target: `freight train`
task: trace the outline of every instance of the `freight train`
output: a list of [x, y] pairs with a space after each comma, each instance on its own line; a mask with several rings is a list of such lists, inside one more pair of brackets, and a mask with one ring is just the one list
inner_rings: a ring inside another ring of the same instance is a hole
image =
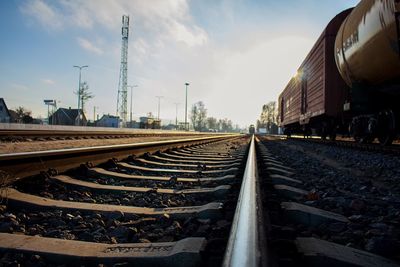
[[289, 82], [279, 97], [279, 122], [285, 134], [301, 133], [305, 135], [317, 134], [324, 138], [335, 139], [337, 133], [351, 135], [358, 142], [368, 143], [373, 141], [377, 138], [382, 145], [390, 144], [400, 131], [400, 0], [363, 0], [353, 9], [345, 10], [334, 17], [328, 24], [311, 50], [299, 68], [296, 75]]
[[249, 134], [254, 134], [255, 132], [255, 127], [253, 124], [249, 126]]

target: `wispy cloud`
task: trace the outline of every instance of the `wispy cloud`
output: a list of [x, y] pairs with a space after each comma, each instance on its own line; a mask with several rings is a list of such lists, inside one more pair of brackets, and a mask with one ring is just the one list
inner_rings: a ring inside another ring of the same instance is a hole
[[103, 50], [95, 45], [90, 41], [84, 38], [78, 37], [77, 40], [79, 45], [86, 50], [99, 55], [101, 55], [105, 52]]
[[50, 79], [42, 79], [41, 81], [46, 84], [49, 85], [54, 85], [55, 83], [56, 82]]
[[195, 26], [191, 29], [185, 26], [184, 24], [174, 21], [171, 26], [170, 31], [173, 37], [176, 41], [182, 42], [191, 47], [193, 46], [202, 45], [207, 43], [208, 39], [207, 35], [205, 31], [199, 27]]
[[63, 25], [63, 21], [59, 19], [63, 16], [55, 9], [48, 4], [41, 0], [29, 0], [23, 4], [20, 8], [21, 12], [35, 19], [47, 29], [52, 29], [54, 30], [61, 29]]
[[118, 29], [121, 24], [121, 16], [124, 14], [130, 15], [132, 28], [140, 30], [146, 33], [149, 43], [171, 42], [172, 41], [183, 43], [189, 46], [197, 46], [205, 44], [208, 39], [206, 31], [196, 24], [191, 17], [188, 0], [155, 0], [151, 1], [133, 0], [121, 0], [117, 1], [99, 0], [54, 1], [38, 0], [29, 0], [20, 7], [21, 12], [38, 21], [44, 28], [61, 29], [69, 27], [74, 27], [86, 29], [91, 29], [95, 27], [97, 31], [100, 25], [102, 28], [114, 30]]

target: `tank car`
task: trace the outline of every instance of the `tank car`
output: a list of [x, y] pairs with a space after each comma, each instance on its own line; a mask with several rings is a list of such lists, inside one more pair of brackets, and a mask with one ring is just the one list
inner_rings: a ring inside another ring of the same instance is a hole
[[334, 139], [337, 132], [344, 134], [351, 134], [358, 142], [371, 142], [376, 138], [383, 144], [390, 144], [399, 132], [400, 114], [400, 0], [363, 0], [353, 9], [342, 12], [332, 19], [298, 70], [298, 74], [291, 80], [279, 97], [281, 125], [287, 134], [300, 132], [308, 134], [312, 131], [324, 138], [328, 136]]
[[338, 32], [335, 43], [335, 61], [342, 78], [350, 88], [350, 94], [344, 105], [344, 111], [352, 114], [352, 119], [349, 124], [351, 133], [355, 139], [361, 142], [370, 142], [377, 138], [381, 144], [390, 144], [399, 131], [400, 103], [400, 0], [362, 0], [354, 9], [342, 24]]

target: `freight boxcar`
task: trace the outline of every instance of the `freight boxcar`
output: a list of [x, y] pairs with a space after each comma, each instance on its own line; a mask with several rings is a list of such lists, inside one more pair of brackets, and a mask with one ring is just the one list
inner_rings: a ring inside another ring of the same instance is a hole
[[299, 133], [310, 134], [312, 130], [325, 138], [328, 134], [334, 139], [335, 130], [341, 123], [343, 112], [342, 104], [348, 96], [348, 87], [341, 77], [336, 67], [334, 55], [334, 46], [337, 33], [342, 23], [350, 13], [351, 9], [348, 9], [335, 16], [328, 24], [307, 56], [299, 68], [296, 75], [289, 82], [286, 87], [280, 95], [278, 100], [279, 108], [280, 126], [284, 128], [284, 134]]
[[386, 145], [391, 143], [400, 132], [400, 0], [362, 0], [354, 9], [345, 11], [337, 15], [328, 25], [298, 70], [297, 75], [291, 79], [286, 87], [279, 97], [279, 106], [280, 124], [286, 134], [297, 133], [303, 133], [308, 136], [313, 130], [324, 139], [327, 135], [334, 139], [337, 132], [352, 135], [356, 141], [366, 143], [373, 142], [377, 137], [380, 143]]

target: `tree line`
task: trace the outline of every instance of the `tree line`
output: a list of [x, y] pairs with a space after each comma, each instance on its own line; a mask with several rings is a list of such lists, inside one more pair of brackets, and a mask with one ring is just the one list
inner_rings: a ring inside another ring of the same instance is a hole
[[190, 120], [193, 126], [193, 130], [202, 132], [206, 131], [227, 132], [237, 132], [241, 131], [239, 125], [233, 125], [233, 122], [229, 119], [225, 118], [223, 119], [218, 119], [214, 117], [207, 117], [207, 109], [205, 108], [205, 104], [201, 101], [194, 103], [191, 109], [190, 116]]
[[266, 133], [273, 134], [277, 134], [278, 132], [278, 112], [277, 108], [276, 103], [275, 101], [272, 101], [268, 103], [264, 105], [263, 104], [262, 111], [260, 117], [257, 121], [256, 129], [258, 133], [259, 131], [260, 133], [260, 128], [265, 129]]

